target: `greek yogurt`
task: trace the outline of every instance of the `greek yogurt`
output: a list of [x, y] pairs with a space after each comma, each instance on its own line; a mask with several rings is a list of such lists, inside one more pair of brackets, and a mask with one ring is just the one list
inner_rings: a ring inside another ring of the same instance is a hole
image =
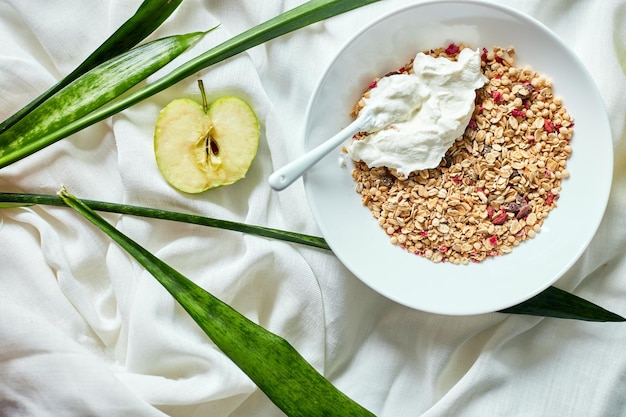
[[347, 148], [348, 154], [353, 160], [365, 162], [370, 168], [383, 166], [396, 169], [399, 174], [407, 176], [414, 171], [436, 167], [457, 138], [463, 134], [474, 111], [475, 91], [486, 83], [487, 79], [481, 72], [481, 60], [479, 51], [466, 48], [459, 53], [455, 62], [443, 57], [437, 58], [421, 53], [416, 54], [413, 64], [413, 74], [395, 74], [381, 78], [372, 90], [358, 116], [363, 121], [362, 130], [365, 135], [351, 143]]

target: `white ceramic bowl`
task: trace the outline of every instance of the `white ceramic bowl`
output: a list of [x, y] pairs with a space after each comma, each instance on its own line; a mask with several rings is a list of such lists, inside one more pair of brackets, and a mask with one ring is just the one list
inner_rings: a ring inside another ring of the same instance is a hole
[[311, 209], [324, 237], [336, 255], [352, 273], [377, 292], [397, 302], [419, 310], [448, 315], [467, 315], [496, 311], [525, 301], [551, 285], [571, 267], [589, 244], [599, 225], [607, 203], [612, 175], [612, 139], [604, 104], [594, 82], [579, 59], [554, 33], [537, 21], [516, 11], [489, 3], [459, 0], [421, 3], [399, 9], [377, 20], [362, 30], [340, 50], [319, 81], [309, 104], [304, 132], [303, 151], [314, 147], [350, 123], [350, 111], [365, 87], [376, 77], [398, 68], [419, 51], [447, 45], [451, 42], [468, 44], [474, 47], [515, 46], [517, 66], [528, 65], [553, 80], [555, 95], [561, 96], [565, 105], [575, 120], [575, 133], [572, 141], [573, 153], [567, 165], [572, 177], [563, 182], [558, 207], [551, 212], [538, 235], [515, 248], [511, 254], [468, 265], [437, 264], [392, 245], [367, 208], [363, 206], [350, 174], [351, 167], [341, 167], [338, 162], [339, 151], [326, 157], [304, 176], [304, 185]]

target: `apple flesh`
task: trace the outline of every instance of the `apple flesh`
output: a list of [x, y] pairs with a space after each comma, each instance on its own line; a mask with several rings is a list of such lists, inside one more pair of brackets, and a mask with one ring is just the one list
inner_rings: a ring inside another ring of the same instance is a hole
[[164, 177], [174, 188], [187, 193], [198, 193], [217, 187], [231, 184], [245, 177], [257, 153], [260, 131], [257, 117], [249, 105], [242, 99], [232, 96], [217, 98], [208, 108], [194, 100], [186, 98], [176, 99], [169, 103], [160, 113], [156, 123], [154, 135], [154, 150], [158, 168]]

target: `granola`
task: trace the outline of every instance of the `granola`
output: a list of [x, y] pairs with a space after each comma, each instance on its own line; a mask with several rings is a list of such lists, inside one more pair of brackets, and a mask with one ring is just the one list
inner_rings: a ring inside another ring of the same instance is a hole
[[[363, 204], [367, 206], [392, 243], [435, 262], [466, 264], [509, 253], [522, 242], [535, 236], [540, 230], [549, 212], [557, 206], [562, 181], [570, 176], [566, 164], [572, 150], [570, 143], [573, 134], [574, 122], [560, 98], [553, 94], [551, 80], [527, 67], [515, 67], [515, 52], [513, 48], [482, 49], [482, 70], [490, 81], [477, 92], [475, 111], [464, 135], [457, 139], [436, 168], [412, 172], [408, 177], [386, 167], [370, 168], [363, 162], [355, 162], [352, 175]], [[438, 57], [445, 56], [453, 60], [464, 46], [451, 44], [446, 47], [424, 52]], [[411, 72], [411, 62], [396, 72]], [[362, 99], [353, 110], [355, 117], [363, 103]]]

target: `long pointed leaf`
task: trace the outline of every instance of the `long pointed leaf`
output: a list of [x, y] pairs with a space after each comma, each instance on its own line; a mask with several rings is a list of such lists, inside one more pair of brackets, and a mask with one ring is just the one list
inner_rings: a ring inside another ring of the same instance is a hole
[[[130, 215], [163, 220], [174, 221], [240, 232], [257, 236], [290, 242], [328, 250], [330, 249], [328, 245], [323, 238], [309, 235], [272, 228], [213, 218], [158, 209], [149, 208], [130, 205], [90, 200], [82, 200], [89, 208], [102, 212], [107, 212]], [[0, 208], [13, 208], [33, 205], [66, 206], [60, 197], [56, 196], [39, 194], [0, 193]]]
[[173, 60], [207, 33], [197, 32], [183, 35], [173, 36], [159, 39], [132, 49], [111, 59], [87, 72], [50, 98], [0, 135], [0, 167], [7, 165], [49, 145], [61, 139], [58, 134], [50, 134], [50, 132], [62, 132], [74, 121], [86, 115], [122, 94]]
[[[316, 247], [331, 250], [323, 238], [275, 229], [181, 213], [135, 206], [88, 200], [83, 200], [84, 204], [94, 210], [181, 222], [219, 228]], [[573, 294], [566, 292], [555, 287], [550, 287], [538, 295], [517, 305], [498, 312], [510, 314], [520, 314], [598, 322], [625, 322], [625, 318]], [[11, 204], [6, 206], [0, 205], [0, 208], [15, 208], [15, 204], [26, 206], [37, 204], [57, 206], [65, 205], [62, 199], [56, 196], [35, 194], [0, 193], [0, 203]]]
[[21, 109], [0, 124], [0, 134], [8, 129], [49, 98], [83, 74], [111, 58], [127, 51], [143, 40], [162, 24], [182, 2], [182, 0], [144, 0], [133, 16], [129, 19], [75, 69], [61, 80]]
[[227, 355], [241, 370], [247, 374], [268, 397], [289, 416], [298, 417], [335, 416], [339, 417], [360, 416], [374, 417], [371, 413], [342, 393], [320, 374], [284, 339], [272, 333], [248, 319], [194, 283], [112, 226], [82, 202], [62, 189], [60, 196], [66, 204], [74, 209], [109, 236], [140, 263], [145, 269], [151, 273], [188, 313], [223, 353]]
[[622, 322], [626, 321], [624, 317], [620, 316], [582, 298], [555, 287], [551, 286], [530, 300], [500, 311], [504, 313], [547, 316], [551, 317], [569, 319], [588, 321], [611, 322]]

